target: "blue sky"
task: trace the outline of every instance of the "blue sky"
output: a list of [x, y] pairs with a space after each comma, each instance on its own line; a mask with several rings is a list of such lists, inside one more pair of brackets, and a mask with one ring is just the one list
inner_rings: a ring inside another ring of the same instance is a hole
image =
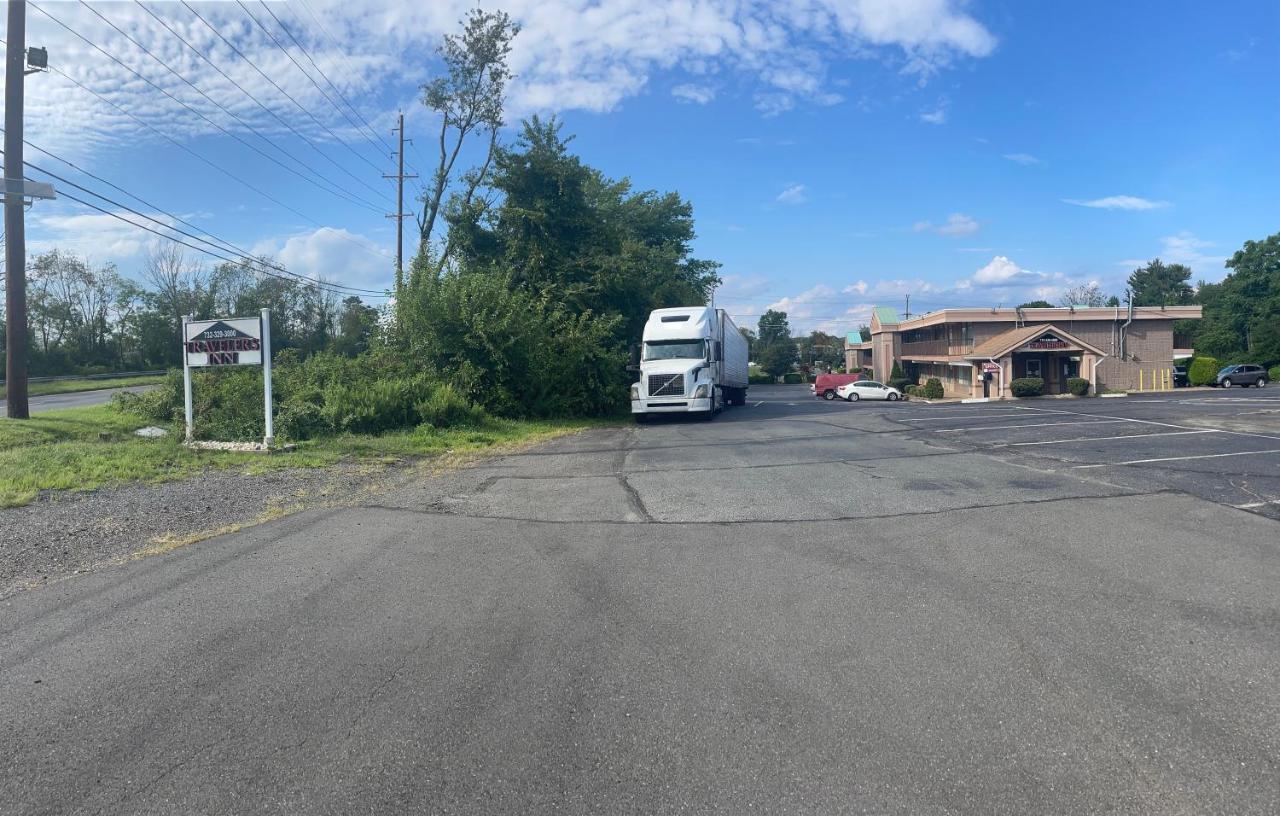
[[[558, 112], [584, 160], [643, 189], [676, 190], [694, 203], [700, 256], [724, 263], [719, 301], [747, 323], [769, 306], [787, 309], [798, 328], [853, 329], [877, 302], [898, 305], [911, 293], [913, 310], [1055, 298], [1072, 285], [1090, 281], [1118, 293], [1133, 265], [1154, 257], [1186, 263], [1207, 281], [1222, 278], [1222, 261], [1244, 241], [1280, 230], [1280, 5], [1273, 3], [1010, 3], [937, 0], [806, 0], [798, 3], [515, 0], [504, 7], [525, 25], [512, 58], [520, 77], [511, 89], [510, 116]], [[271, 116], [133, 3], [94, 3], [94, 8], [239, 117], [231, 118], [79, 4], [41, 1], [42, 7], [208, 118], [200, 118], [32, 9], [28, 43], [49, 46], [51, 64], [149, 124], [144, 126], [55, 73], [28, 79], [28, 131], [30, 140], [241, 246], [272, 253], [294, 270], [371, 288], [385, 285], [391, 274], [390, 190], [374, 167], [391, 168], [383, 148], [350, 123], [234, 3], [193, 3], [249, 60], [234, 53], [179, 3], [147, 4], [223, 71], [275, 112]], [[402, 106], [416, 144], [408, 157], [418, 171], [429, 169], [433, 121], [415, 100], [415, 88], [432, 71], [431, 46], [464, 12], [467, 4], [295, 1], [270, 6], [308, 50], [289, 49], [304, 66], [310, 56], [383, 137]], [[134, 274], [152, 237], [65, 200], [39, 204], [28, 217], [31, 249], [64, 246]], [[289, 165], [285, 152], [371, 204], [355, 206], [286, 172], [209, 123], [213, 121]], [[158, 135], [157, 130], [299, 211], [281, 208]], [[29, 148], [27, 160], [118, 198], [116, 194]], [[263, 5], [246, 7], [271, 27]]]

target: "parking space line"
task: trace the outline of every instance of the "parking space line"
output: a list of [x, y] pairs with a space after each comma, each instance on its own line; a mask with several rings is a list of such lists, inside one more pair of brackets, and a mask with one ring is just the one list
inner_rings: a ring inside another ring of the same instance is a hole
[[1081, 442], [1091, 442], [1134, 439], [1153, 437], [1163, 437], [1196, 434], [1219, 433], [1215, 430], [1193, 430], [1191, 431], [1178, 431], [1166, 433], [1136, 434], [1096, 438], [1079, 438], [1058, 440], [1012, 443], [1003, 444], [996, 447], [1031, 446]]
[[763, 403], [763, 401], [756, 401], [752, 407], [760, 407]]
[[940, 416], [919, 418], [901, 417], [901, 421], [910, 422], [941, 421], [949, 420], [956, 421], [965, 421], [971, 419], [980, 419], [1005, 418], [1017, 415], [1011, 409], [997, 413]]
[[[1142, 424], [1185, 430], [1196, 430], [1189, 426], [1136, 418], [1068, 411], [1053, 411], [1027, 407], [1026, 410], [1048, 413], [1063, 413], [1083, 417], [1098, 417]], [[1280, 441], [1280, 436], [1275, 436], [1257, 433], [1220, 429], [1216, 429], [1219, 433]]]
[[1266, 450], [1183, 456], [1146, 459], [1107, 463], [1099, 463], [1073, 466], [1069, 469], [1084, 469], [1134, 465], [1141, 464], [1204, 459], [1251, 455], [1258, 455], [1280, 453], [1280, 448]]
[[990, 426], [977, 426], [960, 428], [940, 429], [933, 429], [934, 433], [980, 431], [1025, 428], [1035, 428], [1066, 425], [1075, 426], [1095, 424], [1112, 424], [1122, 420], [1103, 420], [1099, 421], [1080, 422], [1076, 421], [1022, 424]]

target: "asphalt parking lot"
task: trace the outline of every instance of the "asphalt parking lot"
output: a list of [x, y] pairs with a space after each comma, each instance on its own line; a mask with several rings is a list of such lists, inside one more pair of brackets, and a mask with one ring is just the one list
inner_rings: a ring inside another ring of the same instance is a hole
[[994, 403], [931, 405], [907, 402], [893, 416], [918, 438], [991, 455], [1011, 464], [1050, 472], [1066, 472], [1134, 487], [1160, 486], [1280, 519], [1280, 388], [1170, 392], [1113, 399], [1047, 400]]
[[420, 479], [349, 506], [312, 510], [160, 555], [111, 566], [0, 599], [0, 813], [95, 813], [815, 814], [1280, 814], [1280, 543], [1274, 501], [1280, 497], [1280, 389], [968, 405], [822, 402], [797, 386], [752, 388], [750, 404], [716, 418], [605, 428]]

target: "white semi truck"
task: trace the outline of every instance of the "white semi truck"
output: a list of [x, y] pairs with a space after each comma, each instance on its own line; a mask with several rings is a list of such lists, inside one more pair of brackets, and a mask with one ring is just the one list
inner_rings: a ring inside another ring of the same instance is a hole
[[726, 405], [745, 405], [748, 385], [748, 343], [725, 310], [709, 307], [682, 307], [654, 310], [644, 328], [639, 361], [640, 380], [631, 387], [631, 411], [637, 422], [643, 422], [653, 414], [698, 413], [711, 418]]

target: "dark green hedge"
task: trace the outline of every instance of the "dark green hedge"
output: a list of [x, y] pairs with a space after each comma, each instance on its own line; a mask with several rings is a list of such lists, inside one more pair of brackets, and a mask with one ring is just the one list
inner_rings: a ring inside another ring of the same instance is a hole
[[1014, 378], [1010, 383], [1010, 390], [1014, 397], [1029, 397], [1042, 396], [1044, 389], [1044, 379], [1037, 377]]
[[1216, 358], [1207, 357], [1197, 357], [1193, 359], [1188, 369], [1188, 381], [1191, 386], [1200, 386], [1216, 384], [1217, 373], [1222, 367]]
[[1069, 392], [1074, 395], [1078, 396], [1082, 396], [1086, 395], [1090, 386], [1090, 382], [1086, 379], [1077, 377], [1067, 379], [1066, 384]]

